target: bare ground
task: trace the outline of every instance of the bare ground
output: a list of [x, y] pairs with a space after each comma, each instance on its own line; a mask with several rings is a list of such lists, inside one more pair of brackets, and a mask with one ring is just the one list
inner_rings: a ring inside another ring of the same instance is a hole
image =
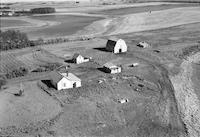
[[185, 59], [181, 65], [181, 72], [177, 75], [173, 77], [171, 77], [172, 82], [175, 89], [175, 96], [176, 96], [179, 108], [179, 110], [181, 113], [181, 115], [185, 124], [188, 129], [188, 132], [189, 136], [197, 137], [200, 136], [200, 124], [199, 117], [200, 119], [200, 114], [199, 109], [200, 111], [200, 105], [199, 98], [196, 93], [197, 92], [199, 92], [199, 89], [195, 92], [194, 86], [192, 80], [191, 80], [193, 76], [193, 69], [191, 63], [194, 63], [199, 61], [200, 59], [200, 53], [198, 53], [194, 55], [186, 58], [188, 59], [186, 61]]

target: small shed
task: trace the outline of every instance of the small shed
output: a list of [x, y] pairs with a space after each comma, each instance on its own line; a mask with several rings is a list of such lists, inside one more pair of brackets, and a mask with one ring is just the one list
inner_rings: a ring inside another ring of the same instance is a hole
[[120, 53], [127, 52], [127, 47], [126, 43], [123, 39], [111, 38], [109, 39], [108, 40], [106, 46], [106, 50], [114, 53]]
[[67, 89], [81, 87], [81, 79], [80, 79], [76, 76], [74, 74], [70, 73], [66, 72], [68, 73], [53, 72], [51, 76], [51, 82], [54, 87], [58, 90]]
[[151, 46], [147, 43], [148, 42], [143, 41], [141, 42], [139, 42], [137, 46], [144, 48], [147, 48]]
[[104, 63], [103, 69], [106, 73], [110, 73], [113, 74], [117, 73], [121, 73], [121, 67], [117, 66], [112, 63], [106, 63], [105, 65]]
[[89, 58], [84, 57], [81, 55], [77, 53], [75, 53], [72, 59], [73, 62], [77, 64], [81, 64], [82, 63], [90, 61], [89, 60]]

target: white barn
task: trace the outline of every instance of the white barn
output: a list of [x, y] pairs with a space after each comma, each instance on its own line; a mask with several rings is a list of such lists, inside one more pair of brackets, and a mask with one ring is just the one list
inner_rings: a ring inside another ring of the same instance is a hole
[[58, 90], [73, 88], [81, 87], [81, 79], [78, 78], [78, 77], [71, 73], [67, 73], [69, 72], [65, 73], [53, 72], [51, 76], [51, 82], [53, 86], [54, 84], [54, 87]]
[[110, 73], [113, 74], [117, 73], [121, 73], [121, 67], [117, 66], [112, 63], [106, 63], [105, 65], [104, 63], [103, 69], [106, 73]]
[[77, 53], [75, 53], [72, 59], [73, 62], [77, 64], [81, 64], [82, 63], [90, 61], [89, 60], [89, 58], [86, 58], [81, 55]]
[[106, 46], [106, 50], [114, 53], [120, 53], [127, 52], [127, 46], [125, 41], [121, 39], [113, 38], [112, 38], [108, 40]]

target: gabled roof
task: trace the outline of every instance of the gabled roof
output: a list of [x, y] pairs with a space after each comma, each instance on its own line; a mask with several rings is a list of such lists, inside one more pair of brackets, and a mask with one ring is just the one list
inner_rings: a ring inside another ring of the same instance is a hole
[[78, 77], [71, 73], [61, 73], [62, 76], [71, 81], [80, 81], [82, 80], [78, 78]]
[[144, 41], [140, 41], [142, 42], [139, 42], [139, 44], [144, 46], [148, 46], [150, 45], [146, 42]]
[[104, 67], [112, 69], [112, 68], [116, 68], [119, 67], [110, 62], [109, 62], [105, 64], [104, 63]]
[[80, 56], [82, 57], [79, 53], [75, 53], [73, 56], [73, 59], [75, 59]]
[[117, 42], [119, 39], [120, 38], [114, 37], [110, 37], [108, 40], [110, 41]]
[[52, 71], [51, 78], [55, 83], [57, 83], [63, 78], [65, 78], [69, 80], [70, 81], [80, 81], [82, 80], [78, 78], [78, 77], [71, 73], [62, 73], [54, 71], [53, 73]]
[[51, 80], [56, 83], [58, 83], [63, 77], [59, 72], [55, 71], [51, 73]]

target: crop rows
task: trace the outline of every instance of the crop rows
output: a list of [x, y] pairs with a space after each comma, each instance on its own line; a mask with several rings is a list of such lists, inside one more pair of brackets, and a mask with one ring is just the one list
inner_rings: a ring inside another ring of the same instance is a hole
[[5, 55], [1, 55], [0, 66], [0, 72], [3, 73], [9, 72], [13, 70], [22, 66], [25, 66], [25, 64], [18, 60], [16, 58], [13, 54], [9, 54], [9, 53]]

